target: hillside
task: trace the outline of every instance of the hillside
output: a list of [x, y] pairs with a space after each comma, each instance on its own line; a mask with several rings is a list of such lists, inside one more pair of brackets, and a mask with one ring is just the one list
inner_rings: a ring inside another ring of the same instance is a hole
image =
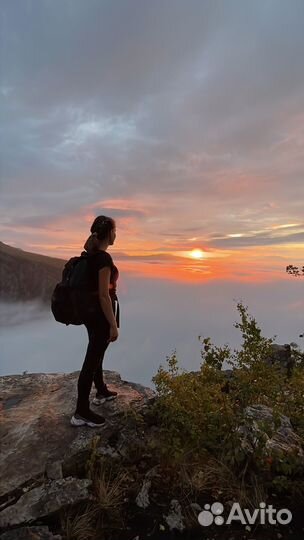
[[48, 304], [53, 289], [56, 283], [60, 280], [63, 268], [66, 261], [63, 259], [50, 257], [30, 252], [24, 251], [22, 249], [12, 247], [0, 241], [0, 300], [15, 301], [23, 301], [38, 298]]

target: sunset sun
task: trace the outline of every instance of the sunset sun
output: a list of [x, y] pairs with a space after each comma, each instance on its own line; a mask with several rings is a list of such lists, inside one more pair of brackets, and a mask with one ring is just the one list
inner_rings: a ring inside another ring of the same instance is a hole
[[190, 254], [191, 258], [196, 259], [202, 259], [204, 256], [204, 254], [202, 250], [200, 249], [193, 249]]

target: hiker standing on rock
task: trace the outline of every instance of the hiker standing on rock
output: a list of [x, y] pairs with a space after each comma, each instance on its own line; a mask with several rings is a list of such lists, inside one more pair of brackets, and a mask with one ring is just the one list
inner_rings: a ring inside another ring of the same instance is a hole
[[103, 363], [104, 355], [109, 343], [118, 339], [119, 317], [119, 305], [116, 293], [116, 283], [119, 273], [110, 254], [106, 251], [109, 245], [113, 245], [116, 237], [116, 224], [112, 218], [105, 216], [97, 216], [90, 229], [91, 233], [84, 245], [84, 249], [90, 255], [88, 263], [89, 286], [96, 309], [85, 321], [89, 339], [86, 355], [78, 380], [78, 396], [76, 410], [71, 419], [71, 425], [76, 426], [87, 425], [91, 427], [98, 427], [104, 424], [106, 418], [93, 412], [89, 406], [89, 398], [93, 381], [97, 391], [96, 396], [93, 400], [94, 405], [99, 405], [105, 401], [115, 399], [118, 393], [108, 389], [103, 379]]

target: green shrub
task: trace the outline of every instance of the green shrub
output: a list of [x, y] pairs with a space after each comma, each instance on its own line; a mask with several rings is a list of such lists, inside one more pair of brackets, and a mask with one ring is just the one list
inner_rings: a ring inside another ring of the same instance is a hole
[[[217, 459], [225, 466], [233, 468], [243, 476], [254, 474], [261, 477], [265, 485], [282, 489], [282, 485], [289, 489], [289, 479], [294, 479], [294, 474], [302, 470], [297, 457], [283, 456], [276, 462], [265, 453], [265, 442], [279, 424], [280, 413], [289, 417], [295, 430], [304, 442], [304, 382], [303, 353], [296, 350], [297, 356], [296, 366], [289, 378], [279, 366], [264, 361], [271, 353], [271, 348], [276, 336], [270, 339], [263, 337], [255, 319], [248, 314], [248, 308], [238, 302], [237, 307], [241, 321], [233, 325], [241, 331], [243, 340], [241, 350], [231, 350], [228, 345], [221, 347], [214, 345], [209, 337], [199, 338], [203, 346], [201, 353], [202, 361], [198, 372], [189, 372], [179, 367], [175, 350], [167, 360], [167, 367], [160, 366], [153, 380], [158, 396], [153, 409], [160, 430], [157, 445], [160, 454], [177, 463], [185, 459], [197, 462], [205, 460], [208, 455]], [[241, 434], [238, 428], [244, 424], [249, 425], [249, 420], [244, 418], [244, 409], [249, 406], [259, 404], [273, 408], [274, 424], [273, 428], [267, 423], [259, 423], [259, 433], [256, 437], [254, 446], [249, 453], [241, 444]], [[233, 368], [233, 376], [228, 380], [222, 369], [224, 362]], [[281, 479], [273, 484], [276, 467]]]

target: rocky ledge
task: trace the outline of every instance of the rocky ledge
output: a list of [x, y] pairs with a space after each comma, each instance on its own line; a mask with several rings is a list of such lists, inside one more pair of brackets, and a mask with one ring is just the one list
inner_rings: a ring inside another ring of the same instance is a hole
[[[23, 538], [21, 531], [15, 528], [23, 524], [36, 523], [38, 519], [53, 515], [63, 508], [90, 499], [89, 487], [91, 482], [80, 473], [89, 455], [92, 443], [97, 433], [100, 437], [100, 454], [108, 455], [123, 453], [128, 444], [126, 429], [123, 419], [127, 410], [143, 409], [154, 396], [153, 390], [136, 383], [123, 381], [117, 372], [104, 370], [105, 380], [110, 388], [119, 392], [116, 400], [107, 402], [94, 410], [102, 412], [107, 421], [101, 428], [77, 427], [71, 426], [70, 419], [74, 411], [77, 391], [77, 381], [79, 372], [67, 373], [35, 373], [0, 377], [1, 396], [0, 401], [1, 426], [0, 430], [1, 444], [0, 471], [1, 482], [0, 493], [0, 529], [5, 531], [13, 527], [13, 536], [9, 536], [9, 531], [4, 533], [1, 538]], [[50, 533], [39, 527], [33, 527], [32, 532], [36, 534], [35, 538], [51, 538]], [[111, 445], [111, 438], [116, 440], [119, 431], [120, 440], [114, 449]], [[24, 538], [31, 538], [30, 534]]]
[[[65, 373], [9, 375], [0, 378], [1, 453], [0, 462], [0, 540], [141, 540], [148, 537], [157, 538], [209, 538], [198, 524], [198, 515], [209, 500], [202, 488], [206, 483], [206, 472], [191, 466], [189, 470], [173, 468], [169, 456], [163, 455], [161, 466], [154, 445], [160, 436], [158, 421], [153, 415], [153, 406], [157, 398], [153, 390], [136, 383], [122, 380], [118, 372], [104, 371], [106, 384], [118, 393], [117, 398], [94, 409], [106, 416], [106, 423], [100, 428], [74, 427], [69, 423], [75, 407], [78, 372]], [[277, 455], [296, 456], [300, 466], [304, 468], [304, 453], [301, 440], [294, 430], [289, 418], [282, 415], [275, 422], [272, 408], [257, 404], [244, 409], [244, 422], [239, 428], [241, 445], [249, 457], [260, 435], [261, 421], [270, 425], [271, 429], [265, 444], [265, 459], [270, 460]], [[233, 378], [233, 372], [226, 371], [227, 382], [221, 390], [226, 393]], [[252, 535], [249, 530], [248, 535], [234, 538], [264, 539], [263, 533]], [[267, 532], [267, 539], [280, 538], [274, 528]], [[211, 538], [227, 538], [213, 531]], [[288, 535], [285, 527], [284, 538], [296, 538]]]

